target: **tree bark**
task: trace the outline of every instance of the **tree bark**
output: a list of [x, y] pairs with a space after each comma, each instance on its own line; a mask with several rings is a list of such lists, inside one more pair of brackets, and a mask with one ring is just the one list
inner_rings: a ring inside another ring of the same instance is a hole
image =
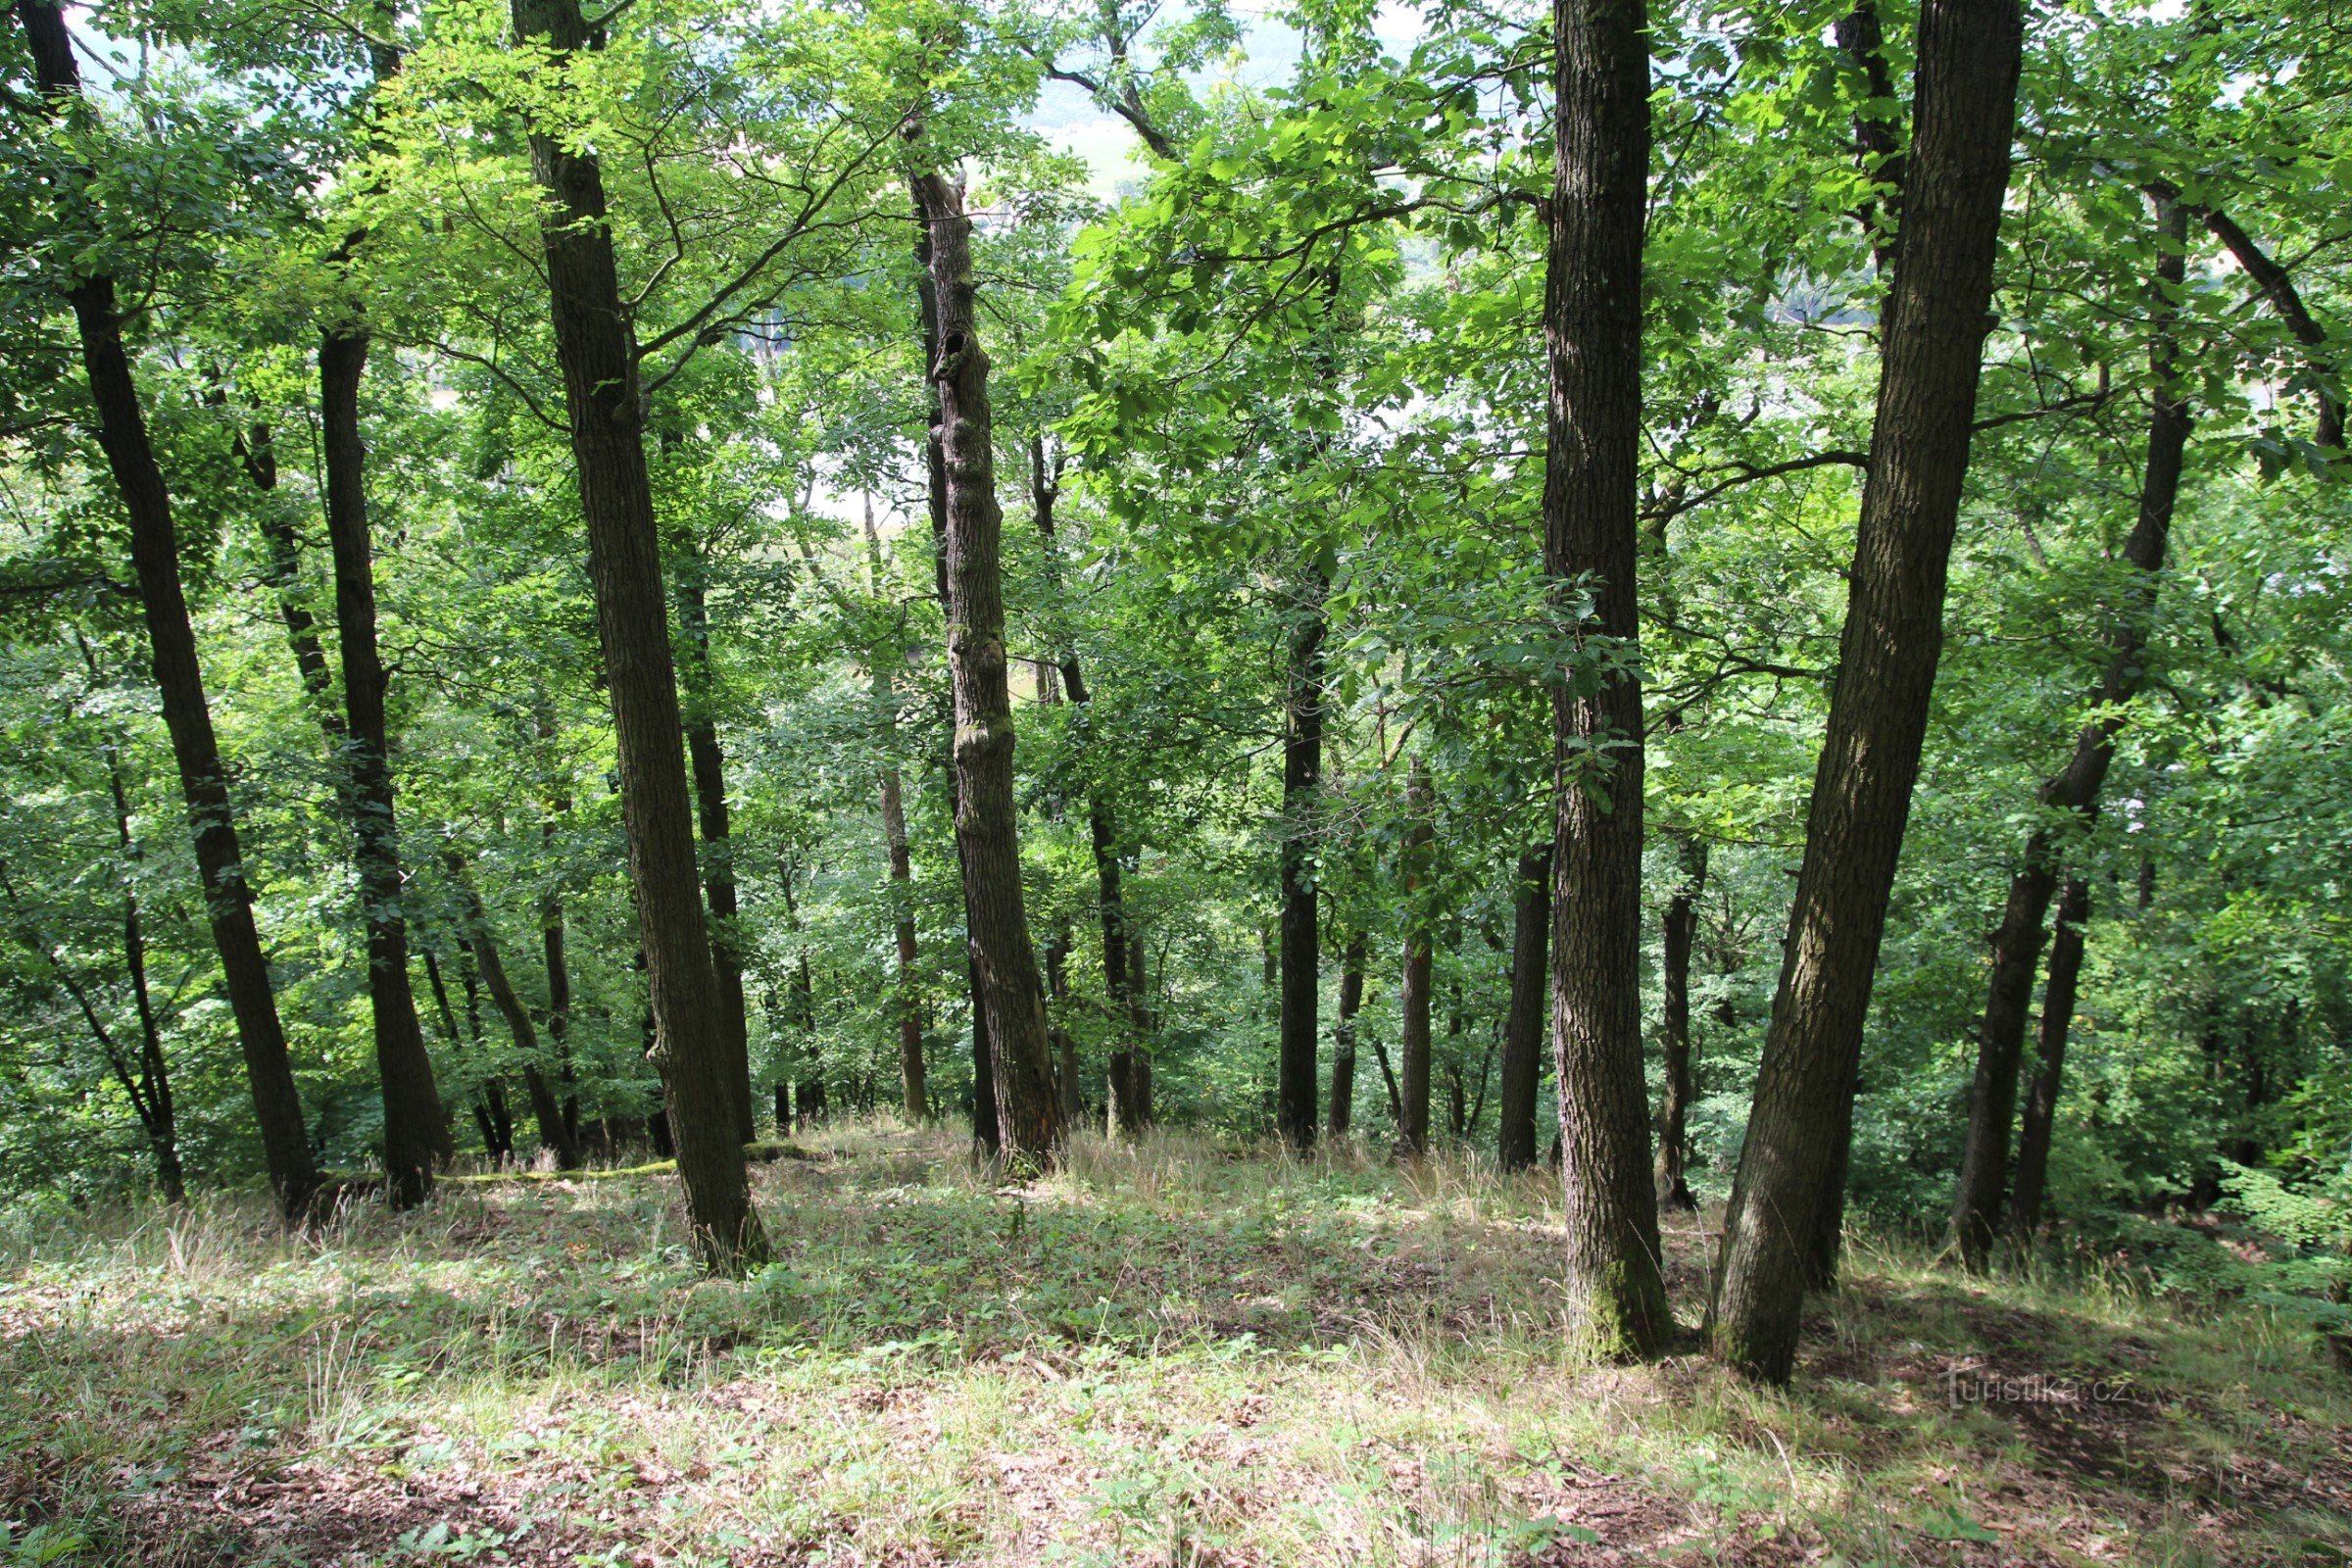
[[2087, 882], [2070, 875], [2061, 891], [2049, 960], [2037, 1043], [2038, 1065], [2022, 1120], [2009, 1219], [2010, 1234], [2020, 1247], [2030, 1245], [2040, 1226], [2056, 1107], [2063, 1084], [2064, 1059], [2078, 991], [2090, 900]]
[[[2150, 358], [2152, 401], [2136, 521], [2123, 551], [2133, 580], [2108, 636], [2111, 656], [2096, 695], [2096, 716], [2082, 729], [2068, 766], [2040, 788], [2039, 803], [2046, 812], [2063, 812], [2084, 827], [2095, 817], [2127, 705], [2143, 686], [2146, 637], [2182, 472], [2190, 416], [2180, 386], [2180, 358], [2175, 335], [2185, 270], [2187, 213], [2173, 192], [2154, 195], [2160, 250], [2152, 291]], [[1986, 1001], [1981, 1022], [1962, 1161], [1952, 1208], [1952, 1235], [1965, 1268], [1985, 1268], [2000, 1225], [2027, 1013], [2061, 857], [2057, 829], [2046, 824], [2033, 831], [2009, 888], [2003, 915], [1992, 937]]]
[[1410, 821], [1403, 847], [1403, 877], [1405, 940], [1399, 990], [1400, 1030], [1399, 1049], [1401, 1082], [1395, 1091], [1399, 1152], [1416, 1159], [1428, 1153], [1432, 1049], [1431, 1030], [1433, 950], [1426, 903], [1434, 849], [1434, 793], [1425, 762], [1416, 756], [1408, 775], [1407, 808]]
[[1696, 903], [1706, 873], [1708, 854], [1705, 842], [1687, 832], [1678, 835], [1685, 873], [1670, 897], [1663, 929], [1661, 1049], [1664, 1088], [1660, 1114], [1655, 1185], [1659, 1205], [1689, 1211], [1697, 1207], [1687, 1182], [1687, 1118], [1694, 1094], [1691, 1054], [1690, 978], [1697, 919]]
[[1366, 948], [1363, 934], [1351, 932], [1342, 952], [1342, 968], [1335, 1028], [1328, 1131], [1332, 1138], [1346, 1137], [1350, 1131], [1357, 1056], [1356, 1022], [1364, 992]]
[[384, 1119], [383, 1150], [389, 1194], [395, 1206], [414, 1206], [429, 1195], [435, 1162], [454, 1158], [454, 1145], [419, 1023], [409, 969], [409, 949], [386, 710], [386, 677], [378, 648], [372, 543], [365, 484], [366, 448], [360, 420], [359, 396], [370, 341], [363, 327], [347, 324], [323, 332], [318, 353], [325, 514], [334, 567], [337, 620], [348, 732], [344, 758], [368, 955], [368, 985]]
[[[633, 334], [621, 300], [599, 160], [536, 129], [530, 137], [534, 177], [551, 198], [542, 227], [557, 350], [564, 375], [569, 428], [587, 529], [603, 655], [613, 715], [622, 808], [657, 1033], [652, 1054], [662, 1078], [694, 1242], [708, 1266], [728, 1273], [765, 1260], [767, 1241], [752, 1203], [694, 848], [694, 830], [655, 514], [644, 446], [640, 384]], [[561, 72], [568, 55], [592, 45], [577, 0], [513, 0], [516, 36], [556, 52], [545, 69]]]
[[726, 792], [724, 756], [716, 727], [707, 588], [702, 561], [693, 558], [683, 568], [679, 598], [690, 664], [683, 719], [703, 848], [704, 886], [710, 918], [710, 948], [720, 1008], [721, 1034], [739, 1142], [749, 1143], [757, 1135], [750, 1075], [747, 1004], [737, 934], [740, 896], [732, 865], [730, 814]]
[[[126, 514], [152, 666], [179, 773], [212, 933], [222, 963], [273, 1191], [289, 1221], [305, 1214], [319, 1184], [253, 911], [236, 824], [201, 675], [196, 643], [181, 581], [171, 500], [151, 441], [122, 330], [113, 278], [94, 274], [74, 280], [66, 296], [74, 313], [102, 447]], [[22, 0], [15, 10], [34, 63], [45, 114], [67, 113], [80, 98], [79, 77], [61, 10], [38, 0]]]
[[1498, 1104], [1497, 1161], [1502, 1171], [1511, 1172], [1532, 1167], [1536, 1158], [1537, 1103], [1548, 991], [1549, 927], [1551, 922], [1552, 846], [1548, 843], [1522, 853], [1517, 863], [1509, 1003], [1504, 1027]]
[[1319, 970], [1318, 898], [1315, 859], [1320, 806], [1324, 709], [1324, 585], [1319, 574], [1311, 574], [1306, 597], [1289, 640], [1284, 711], [1283, 785], [1279, 881], [1279, 1006], [1276, 1121], [1281, 1138], [1295, 1151], [1311, 1148], [1316, 1130]]
[[1926, 0], [1920, 19], [1912, 146], [1847, 615], [1776, 1004], [1726, 1227], [1711, 1323], [1716, 1352], [1750, 1376], [1783, 1383], [1791, 1372], [1812, 1244], [1858, 1074], [1861, 1037], [1939, 654], [1944, 581], [1967, 463], [2014, 120], [2023, 24], [2017, 0]]
[[1050, 1165], [1063, 1140], [1040, 979], [1026, 922], [1013, 790], [1014, 734], [1007, 678], [1000, 557], [1002, 519], [995, 491], [986, 354], [977, 336], [969, 245], [971, 228], [958, 187], [930, 172], [913, 181], [929, 235], [939, 352], [928, 372], [939, 393], [940, 446], [947, 481], [947, 560], [950, 591], [949, 649], [956, 714], [954, 758], [958, 786], [956, 829], [964, 866], [972, 950], [978, 961], [1002, 1152], [1021, 1166]]
[[[1640, 1011], [1643, 713], [1640, 678], [1627, 667], [1585, 696], [1563, 686], [1554, 691], [1557, 779], [1551, 975], [1552, 1039], [1560, 1099], [1569, 1312], [1595, 1352], [1612, 1357], [1654, 1355], [1673, 1333], [1660, 1268]], [[1650, 142], [1648, 24], [1644, 0], [1554, 0], [1555, 174], [1550, 202], [1544, 318], [1550, 383], [1544, 502], [1546, 570], [1559, 579], [1594, 575], [1597, 631], [1631, 658], [1640, 627], [1636, 578], [1642, 374], [1642, 271]]]

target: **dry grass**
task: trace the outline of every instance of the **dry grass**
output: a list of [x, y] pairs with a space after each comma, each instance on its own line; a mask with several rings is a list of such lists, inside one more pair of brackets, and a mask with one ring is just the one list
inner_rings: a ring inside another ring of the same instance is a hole
[[[1000, 1188], [944, 1134], [852, 1126], [757, 1170], [760, 1200], [784, 1255], [748, 1285], [694, 1279], [667, 1174], [454, 1184], [422, 1214], [359, 1210], [319, 1237], [284, 1239], [250, 1202], [0, 1218], [0, 1563], [1485, 1564], [1518, 1563], [2345, 1563], [2352, 1552], [2352, 1396], [2303, 1337], [2249, 1309], [2199, 1313], [2094, 1283], [1959, 1280], [1901, 1252], [1862, 1250], [1846, 1290], [1821, 1302], [1793, 1392], [1756, 1391], [1690, 1355], [1632, 1370], [1570, 1359], [1555, 1300], [1556, 1200], [1547, 1183], [1443, 1160], [1406, 1173], [1348, 1149], [1300, 1161], [1178, 1135], [1081, 1147], [1052, 1179]], [[1952, 1374], [2038, 1382], [2035, 1400], [1951, 1403]], [[1703, 1230], [1690, 1222], [1670, 1247], [1681, 1308], [1695, 1317]], [[2062, 1396], [2098, 1379], [2126, 1392], [2116, 1400]]]

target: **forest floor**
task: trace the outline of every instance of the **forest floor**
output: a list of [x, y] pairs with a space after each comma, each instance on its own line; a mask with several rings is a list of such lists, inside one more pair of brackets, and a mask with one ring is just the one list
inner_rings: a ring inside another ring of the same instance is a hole
[[[250, 1199], [88, 1212], [22, 1207], [0, 1223], [0, 1564], [1686, 1564], [2344, 1563], [2352, 1560], [2352, 1384], [2301, 1334], [2255, 1310], [2143, 1298], [2114, 1282], [1965, 1278], [1899, 1250], [1858, 1246], [1844, 1290], [1820, 1301], [1791, 1389], [1758, 1391], [1688, 1353], [1640, 1369], [1582, 1364], [1560, 1349], [1553, 1188], [1440, 1161], [1409, 1172], [1344, 1152], [1298, 1163], [1175, 1136], [1131, 1148], [1083, 1143], [1066, 1172], [1028, 1187], [991, 1187], [948, 1134], [858, 1126], [809, 1138], [756, 1176], [779, 1264], [746, 1284], [697, 1280], [682, 1248], [671, 1176], [455, 1181], [421, 1213], [357, 1212], [311, 1239], [281, 1238]], [[1692, 1216], [1670, 1241], [1678, 1310], [1696, 1317], [1705, 1231]]]

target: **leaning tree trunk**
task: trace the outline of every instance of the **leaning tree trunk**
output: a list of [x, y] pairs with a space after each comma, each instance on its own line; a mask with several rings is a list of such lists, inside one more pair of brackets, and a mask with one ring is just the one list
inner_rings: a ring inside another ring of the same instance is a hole
[[[622, 809], [656, 1029], [652, 1056], [664, 1081], [669, 1124], [696, 1247], [710, 1267], [730, 1272], [765, 1260], [768, 1245], [751, 1199], [695, 855], [694, 829], [654, 506], [643, 441], [643, 417], [636, 351], [620, 292], [598, 158], [536, 129], [530, 138], [534, 177], [550, 198], [542, 237], [558, 357], [562, 365], [614, 728]], [[577, 0], [513, 0], [517, 37], [556, 51], [546, 69], [562, 72], [568, 54], [592, 45]]]
[[1687, 1120], [1694, 1090], [1691, 1056], [1690, 975], [1697, 921], [1696, 901], [1705, 877], [1708, 858], [1706, 842], [1686, 831], [1678, 835], [1682, 853], [1684, 876], [1672, 893], [1663, 923], [1661, 1051], [1664, 1085], [1654, 1184], [1660, 1205], [1691, 1211], [1697, 1207], [1687, 1181]]
[[1062, 1139], [1041, 983], [1026, 922], [1019, 859], [1012, 761], [1015, 739], [1009, 701], [1000, 557], [1002, 519], [995, 491], [986, 355], [977, 336], [969, 245], [971, 228], [959, 189], [935, 172], [914, 180], [929, 236], [940, 355], [928, 371], [939, 393], [940, 446], [947, 481], [947, 560], [952, 611], [948, 631], [956, 724], [954, 758], [958, 789], [956, 830], [963, 860], [972, 950], [980, 969], [982, 1011], [986, 1018], [1002, 1152], [1021, 1165], [1045, 1165], [1056, 1158]]
[[2030, 1245], [2040, 1224], [2056, 1107], [2062, 1087], [2065, 1054], [2078, 993], [2090, 897], [2087, 882], [2070, 875], [2059, 897], [2055, 935], [2050, 952], [2037, 1043], [2038, 1065], [2022, 1119], [2009, 1219], [2010, 1234], [2020, 1247]]
[[1364, 989], [1366, 946], [1362, 932], [1351, 933], [1342, 951], [1342, 967], [1334, 1035], [1334, 1053], [1328, 1121], [1328, 1134], [1335, 1139], [1347, 1136], [1350, 1132], [1357, 1058], [1356, 1028]]
[[560, 1169], [575, 1169], [582, 1163], [575, 1135], [541, 1067], [537, 1034], [530, 1017], [505, 970], [481, 900], [466, 875], [464, 858], [453, 849], [448, 856], [449, 874], [460, 896], [463, 938], [498, 1011], [507, 1023], [516, 1051], [542, 1143], [554, 1153]]
[[[304, 1215], [319, 1184], [253, 911], [236, 823], [202, 679], [194, 633], [181, 582], [172, 503], [148, 432], [122, 328], [112, 277], [92, 274], [75, 280], [66, 295], [74, 313], [102, 447], [129, 522], [131, 549], [155, 679], [181, 782], [212, 933], [221, 960], [273, 1191], [289, 1220]], [[71, 113], [79, 105], [80, 83], [62, 11], [38, 0], [24, 0], [14, 8], [34, 63], [45, 114]]]
[[704, 855], [704, 883], [711, 923], [710, 946], [717, 990], [730, 1094], [739, 1141], [749, 1143], [757, 1135], [749, 1063], [748, 1009], [738, 940], [739, 896], [733, 864], [724, 755], [717, 732], [707, 591], [703, 564], [696, 559], [685, 565], [680, 601], [691, 673], [683, 718]]
[[1320, 801], [1324, 714], [1324, 644], [1326, 633], [1322, 579], [1314, 575], [1289, 641], [1284, 712], [1282, 821], [1279, 871], [1279, 1006], [1276, 1121], [1281, 1138], [1295, 1151], [1310, 1148], [1316, 1131], [1319, 979], [1318, 894], [1313, 868]]
[[[1643, 722], [1641, 679], [1627, 666], [1585, 695], [1561, 686], [1554, 695], [1557, 779], [1551, 973], [1552, 1034], [1560, 1105], [1568, 1308], [1596, 1353], [1639, 1357], [1657, 1353], [1673, 1331], [1659, 1261], [1641, 1022], [1641, 878], [1642, 850]], [[1546, 570], [1560, 579], [1594, 574], [1597, 631], [1631, 658], [1639, 627], [1636, 575], [1641, 417], [1642, 249], [1650, 145], [1648, 25], [1644, 0], [1554, 0], [1555, 158], [1544, 310], [1550, 386], [1544, 502]]]
[[[2180, 383], [2180, 358], [2175, 336], [2185, 270], [2187, 212], [2172, 191], [2153, 194], [2158, 223], [2158, 256], [2152, 293], [2150, 359], [2152, 403], [2136, 521], [2123, 552], [2134, 579], [2108, 638], [2112, 653], [2095, 699], [2095, 716], [2080, 733], [2070, 764], [2039, 791], [2042, 809], [2087, 824], [2095, 815], [2126, 707], [2143, 684], [2148, 621], [2166, 557], [2191, 418]], [[2027, 1013], [2061, 855], [2052, 826], [2035, 828], [2011, 882], [2001, 921], [1994, 931], [1961, 1168], [1954, 1196], [1951, 1230], [1964, 1266], [1981, 1271], [1987, 1263], [2000, 1223]]]
[[1848, 609], [1781, 978], [1719, 1261], [1712, 1328], [1716, 1352], [1749, 1375], [1780, 1383], [1791, 1372], [1814, 1231], [1858, 1073], [1861, 1037], [1940, 651], [1943, 587], [1967, 462], [2014, 122], [2022, 28], [2018, 0], [1927, 0], [1920, 15], [1913, 137]]
[[1428, 1152], [1432, 1054], [1431, 1011], [1433, 973], [1432, 922], [1426, 907], [1434, 852], [1434, 794], [1425, 762], [1416, 756], [1408, 774], [1407, 808], [1410, 821], [1402, 851], [1405, 939], [1398, 996], [1400, 1081], [1393, 1093], [1400, 1152], [1417, 1159]]
[[368, 955], [368, 983], [384, 1118], [383, 1152], [390, 1195], [396, 1207], [419, 1203], [430, 1192], [434, 1163], [455, 1157], [450, 1130], [419, 1023], [409, 969], [409, 948], [386, 712], [386, 674], [378, 652], [372, 542], [365, 486], [366, 448], [360, 423], [359, 395], [370, 342], [363, 325], [348, 323], [323, 332], [318, 355], [325, 514], [334, 567], [337, 620], [348, 729], [345, 763]]
[[1524, 1170], [1535, 1163], [1538, 1096], [1548, 983], [1549, 929], [1551, 918], [1552, 848], [1549, 843], [1523, 853], [1517, 864], [1509, 1004], [1504, 1026], [1498, 1103], [1497, 1161], [1505, 1172]]

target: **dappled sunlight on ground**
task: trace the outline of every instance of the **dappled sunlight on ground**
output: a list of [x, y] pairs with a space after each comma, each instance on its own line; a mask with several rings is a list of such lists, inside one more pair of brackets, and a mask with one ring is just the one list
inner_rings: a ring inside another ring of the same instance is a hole
[[[1865, 1248], [1843, 1291], [1817, 1303], [1794, 1390], [1754, 1391], [1688, 1353], [1644, 1369], [1586, 1366], [1561, 1351], [1554, 1197], [1542, 1175], [1505, 1180], [1459, 1162], [1403, 1172], [1352, 1149], [1298, 1161], [1169, 1135], [1130, 1148], [1088, 1142], [1050, 1179], [1000, 1186], [947, 1133], [849, 1127], [809, 1138], [756, 1172], [778, 1261], [746, 1284], [695, 1278], [668, 1174], [455, 1182], [420, 1214], [358, 1210], [314, 1238], [278, 1237], [257, 1203], [209, 1199], [190, 1212], [16, 1213], [0, 1236], [0, 1509], [16, 1563], [918, 1563], [2342, 1562], [2352, 1538], [2352, 1396], [2307, 1341], [2248, 1310], [2225, 1316], [2061, 1282], [1969, 1281]], [[1670, 1218], [1670, 1272], [1686, 1321], [1696, 1318], [1707, 1230], [1695, 1216]]]

